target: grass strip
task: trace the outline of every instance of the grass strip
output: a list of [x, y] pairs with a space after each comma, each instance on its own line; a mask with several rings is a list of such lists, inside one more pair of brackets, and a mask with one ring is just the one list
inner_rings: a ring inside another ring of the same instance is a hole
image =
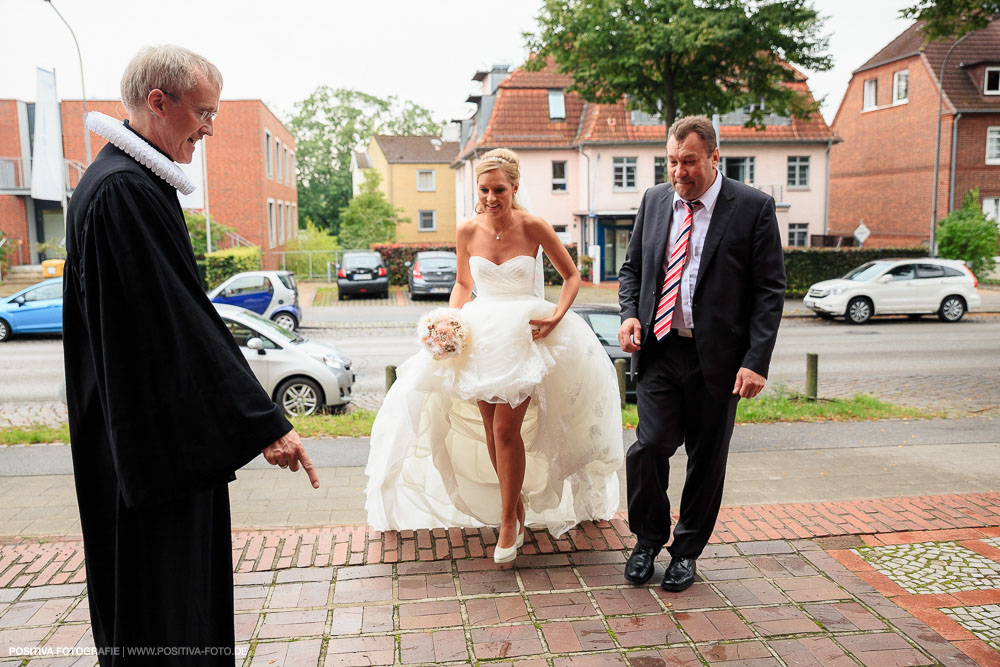
[[364, 437], [369, 436], [376, 412], [360, 409], [354, 409], [348, 412], [340, 414], [325, 414], [292, 418], [291, 422], [300, 436], [306, 438], [331, 437]]
[[68, 423], [64, 423], [58, 426], [53, 426], [39, 423], [35, 423], [30, 425], [21, 427], [6, 427], [0, 428], [0, 445], [31, 444], [57, 442], [68, 443], [70, 440]]

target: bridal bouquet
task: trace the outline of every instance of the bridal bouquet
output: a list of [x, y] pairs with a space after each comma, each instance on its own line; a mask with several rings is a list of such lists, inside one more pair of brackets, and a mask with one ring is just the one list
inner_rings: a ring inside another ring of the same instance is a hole
[[425, 314], [418, 323], [417, 330], [418, 340], [436, 361], [459, 356], [463, 353], [469, 337], [469, 329], [459, 310], [451, 308], [437, 308]]

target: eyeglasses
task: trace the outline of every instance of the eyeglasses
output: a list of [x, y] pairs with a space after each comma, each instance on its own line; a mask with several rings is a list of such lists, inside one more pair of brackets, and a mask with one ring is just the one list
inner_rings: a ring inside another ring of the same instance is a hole
[[218, 111], [214, 111], [200, 107], [184, 100], [178, 96], [161, 89], [163, 93], [175, 101], [184, 103], [196, 110], [199, 114], [201, 122], [206, 123], [210, 121], [214, 121], [218, 115]]

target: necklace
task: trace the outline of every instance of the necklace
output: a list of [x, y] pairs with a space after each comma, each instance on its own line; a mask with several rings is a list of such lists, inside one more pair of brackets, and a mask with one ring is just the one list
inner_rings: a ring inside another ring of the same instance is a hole
[[103, 113], [93, 111], [88, 113], [86, 120], [86, 128], [104, 138], [185, 195], [191, 194], [195, 190], [195, 186], [175, 162], [164, 156], [151, 145], [117, 121]]
[[496, 240], [500, 240], [502, 234], [508, 230], [516, 224], [510, 223], [498, 232], [493, 232]]

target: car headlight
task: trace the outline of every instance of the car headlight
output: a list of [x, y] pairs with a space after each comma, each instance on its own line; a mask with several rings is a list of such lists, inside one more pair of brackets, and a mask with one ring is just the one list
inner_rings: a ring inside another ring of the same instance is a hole
[[843, 286], [841, 287], [837, 287], [830, 290], [830, 295], [836, 295], [843, 294], [847, 289], [847, 287]]
[[338, 355], [328, 354], [324, 355], [322, 359], [323, 363], [332, 368], [337, 369], [343, 369], [346, 363], [344, 359]]

